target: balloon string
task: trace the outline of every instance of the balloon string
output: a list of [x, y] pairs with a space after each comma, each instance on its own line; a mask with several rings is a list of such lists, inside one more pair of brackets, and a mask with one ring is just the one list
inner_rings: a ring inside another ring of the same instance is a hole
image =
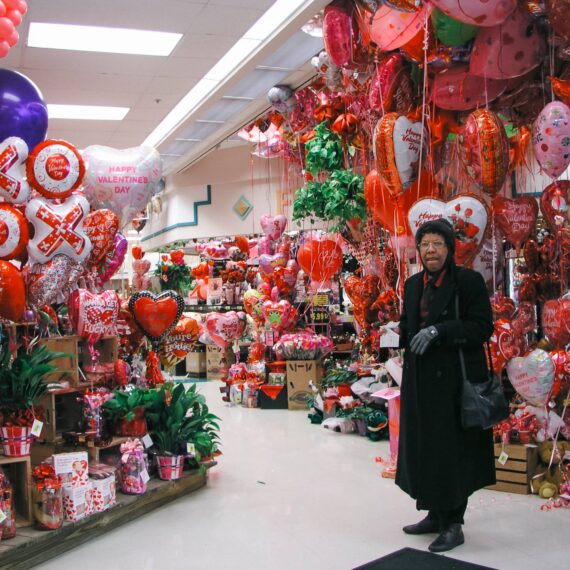
[[496, 260], [497, 252], [495, 219], [495, 213], [493, 208], [491, 211], [491, 223], [492, 255], [492, 268], [493, 290], [494, 293], [497, 289], [496, 288]]
[[422, 167], [424, 144], [426, 112], [427, 70], [427, 55], [429, 40], [428, 16], [426, 11], [424, 22], [424, 35], [423, 52], [424, 60], [423, 58], [422, 99], [422, 110], [421, 123], [420, 148], [418, 168], [418, 198], [419, 196], [419, 190], [422, 173]]

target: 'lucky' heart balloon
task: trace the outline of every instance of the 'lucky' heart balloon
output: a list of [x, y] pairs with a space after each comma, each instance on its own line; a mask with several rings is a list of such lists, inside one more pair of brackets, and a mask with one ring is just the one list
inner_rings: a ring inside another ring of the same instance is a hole
[[119, 227], [120, 222], [118, 216], [110, 210], [106, 209], [93, 211], [85, 217], [83, 224], [84, 230], [92, 244], [92, 250], [89, 260], [91, 264], [98, 264], [113, 245], [114, 239]]
[[570, 163], [570, 108], [560, 101], [553, 101], [544, 107], [534, 123], [532, 140], [536, 158], [542, 169], [550, 178], [556, 179], [564, 172]]
[[566, 299], [558, 299], [554, 300], [549, 300], [544, 303], [542, 313], [542, 328], [548, 339], [556, 348], [562, 348], [570, 342], [570, 329], [568, 328], [570, 316], [570, 300]]
[[274, 240], [278, 240], [284, 232], [287, 222], [286, 216], [282, 215], [273, 216], [264, 214], [260, 218], [260, 222], [262, 229], [264, 233], [269, 239]]
[[494, 198], [492, 205], [495, 215], [495, 219], [499, 227], [507, 239], [519, 250], [523, 242], [527, 240], [535, 225], [538, 212], [538, 206], [535, 198], [527, 196], [522, 196], [512, 200], [501, 197]]
[[570, 212], [569, 208], [570, 200], [570, 181], [566, 180], [558, 180], [545, 188], [540, 198], [540, 209], [549, 227], [557, 235], [562, 227], [569, 226]]
[[97, 209], [108, 208], [120, 217], [121, 227], [131, 222], [146, 205], [159, 185], [162, 172], [162, 163], [160, 155], [154, 148], [141, 146], [122, 150], [96, 145], [92, 145], [83, 150], [83, 157], [86, 163], [86, 172], [83, 185], [87, 197], [93, 207]]
[[543, 406], [547, 403], [553, 384], [555, 373], [555, 366], [549, 354], [543, 350], [539, 349], [535, 349], [524, 357], [515, 357], [507, 363], [507, 373], [512, 385], [520, 395], [530, 403], [537, 406]]
[[0, 316], [9, 320], [19, 323], [25, 307], [26, 298], [24, 281], [21, 273], [12, 263], [5, 261], [0, 261]]
[[28, 146], [21, 138], [15, 137], [9, 137], [0, 143], [0, 196], [9, 202], [19, 204], [25, 203], [28, 199], [30, 195], [30, 188], [25, 176], [25, 163], [28, 156]]
[[425, 144], [427, 135], [420, 122], [412, 123], [407, 117], [392, 113], [388, 113], [381, 118], [376, 125], [374, 137], [374, 150], [378, 173], [392, 196], [397, 197], [409, 187], [417, 177], [422, 144]]
[[30, 201], [26, 208], [26, 218], [33, 224], [35, 232], [28, 245], [28, 252], [31, 258], [40, 263], [45, 263], [57, 254], [65, 254], [78, 263], [87, 259], [91, 251], [91, 243], [83, 228], [83, 220], [90, 210], [88, 202], [83, 196], [73, 195], [60, 205], [49, 203], [45, 198], [37, 198]]
[[462, 194], [447, 203], [437, 199], [426, 198], [418, 201], [411, 207], [408, 213], [408, 219], [411, 230], [414, 236], [421, 225], [427, 221], [444, 217], [451, 222], [454, 228], [456, 243], [455, 259], [458, 264], [469, 264], [480, 249], [486, 231], [488, 219], [488, 212], [486, 203], [478, 197], [470, 194]]
[[157, 295], [148, 291], [135, 292], [130, 298], [128, 307], [136, 323], [148, 338], [154, 342], [158, 342], [175, 327], [184, 309], [184, 299], [178, 293], [169, 290]]
[[28, 240], [28, 222], [19, 210], [8, 204], [0, 203], [0, 259], [8, 260], [19, 257], [26, 247]]
[[98, 294], [89, 291], [85, 289], [77, 289], [70, 294], [68, 298], [68, 308], [71, 321], [76, 333], [80, 336], [89, 338], [92, 345], [103, 336], [116, 335], [116, 326], [120, 308], [120, 302], [116, 292], [108, 290]]
[[207, 331], [215, 344], [224, 350], [228, 348], [233, 341], [238, 339], [242, 335], [245, 328], [246, 320], [245, 314], [241, 312], [230, 311], [225, 313], [211, 313], [206, 316], [205, 326]]
[[273, 275], [274, 270], [278, 267], [285, 267], [289, 258], [284, 253], [280, 252], [273, 255], [263, 254], [259, 256], [259, 268], [261, 273], [265, 276], [269, 276]]
[[175, 327], [164, 337], [158, 352], [161, 362], [166, 368], [171, 368], [184, 358], [197, 342], [200, 335], [200, 327], [196, 320], [190, 317], [182, 316]]
[[492, 196], [501, 190], [506, 178], [509, 164], [508, 141], [504, 126], [500, 118], [494, 113], [485, 109], [478, 109], [469, 115], [457, 138], [457, 147], [464, 171], [480, 190]]

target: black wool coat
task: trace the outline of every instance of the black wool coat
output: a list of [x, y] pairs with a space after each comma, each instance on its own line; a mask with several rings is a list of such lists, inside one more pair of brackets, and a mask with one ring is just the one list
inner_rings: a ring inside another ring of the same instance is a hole
[[[439, 333], [437, 338], [422, 356], [415, 355], [409, 350], [405, 350], [401, 397], [399, 445], [396, 484], [417, 501], [417, 509], [451, 510], [457, 507], [476, 490], [495, 483], [495, 474], [492, 430], [463, 430], [460, 421], [460, 398], [462, 377], [460, 368], [458, 347], [463, 348], [468, 380], [475, 382], [487, 380], [487, 369], [484, 344], [493, 332], [492, 310], [483, 278], [478, 272], [453, 265], [447, 268], [441, 287], [436, 289], [425, 326], [435, 325]], [[420, 329], [420, 302], [423, 291], [423, 271], [407, 279], [405, 284], [403, 309], [400, 322], [400, 345], [407, 349], [412, 338]], [[459, 294], [459, 315], [455, 314], [455, 291]]]

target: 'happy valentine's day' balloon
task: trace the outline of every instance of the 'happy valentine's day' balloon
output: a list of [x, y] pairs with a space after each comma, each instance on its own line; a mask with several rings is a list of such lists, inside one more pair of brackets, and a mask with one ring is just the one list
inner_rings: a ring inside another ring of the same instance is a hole
[[555, 375], [555, 366], [549, 354], [543, 350], [539, 349], [535, 349], [524, 357], [516, 357], [510, 360], [507, 364], [507, 373], [511, 383], [518, 393], [530, 403], [537, 406], [542, 406], [546, 404], [550, 395]]
[[28, 183], [25, 178], [25, 162], [28, 156], [28, 148], [25, 142], [21, 139], [17, 137], [10, 137], [0, 143], [0, 196], [9, 202], [20, 204], [28, 200], [30, 193], [30, 188]]
[[499, 196], [493, 200], [493, 208], [497, 224], [507, 239], [519, 250], [522, 244], [530, 235], [535, 225], [538, 212], [538, 206], [536, 200], [532, 197], [526, 196], [522, 196], [512, 200]]
[[234, 340], [239, 339], [245, 329], [246, 319], [245, 313], [241, 312], [229, 311], [225, 313], [211, 313], [207, 315], [205, 323], [206, 330], [215, 344], [224, 350], [228, 348]]

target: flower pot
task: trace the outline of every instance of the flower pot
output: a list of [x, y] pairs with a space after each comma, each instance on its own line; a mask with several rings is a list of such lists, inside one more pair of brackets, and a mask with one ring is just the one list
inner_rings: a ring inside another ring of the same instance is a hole
[[31, 445], [34, 437], [31, 434], [31, 427], [26, 427], [16, 426], [14, 427], [4, 427], [0, 428], [0, 436], [2, 440], [4, 455], [10, 457], [20, 457], [29, 456], [31, 452]]
[[121, 418], [117, 424], [116, 429], [116, 435], [124, 437], [141, 437], [145, 436], [148, 430], [146, 420], [144, 416], [144, 408], [142, 406], [134, 410], [135, 417], [131, 420], [126, 420], [125, 418]]
[[157, 461], [159, 478], [163, 480], [176, 480], [182, 477], [184, 462], [184, 455], [162, 456], [157, 456]]

